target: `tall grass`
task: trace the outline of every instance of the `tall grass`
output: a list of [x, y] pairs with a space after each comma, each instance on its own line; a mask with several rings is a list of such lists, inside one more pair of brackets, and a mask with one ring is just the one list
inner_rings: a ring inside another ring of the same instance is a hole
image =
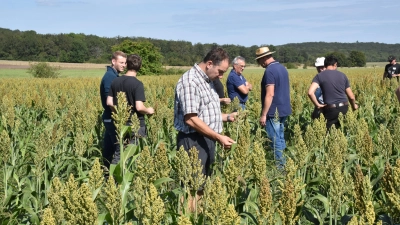
[[[394, 81], [381, 81], [381, 72], [371, 69], [343, 69], [348, 75], [360, 109], [341, 118], [341, 128], [326, 133], [323, 117], [313, 122], [310, 117], [313, 107], [306, 94], [315, 70], [290, 70], [292, 114], [286, 127], [287, 147], [285, 153], [288, 159], [285, 173], [276, 170], [272, 152], [268, 147], [264, 129], [258, 123], [260, 109], [260, 83], [262, 72], [247, 73], [246, 78], [254, 87], [250, 94], [247, 109], [240, 112], [236, 122], [224, 125], [224, 132], [238, 141], [237, 145], [229, 151], [218, 146], [212, 178], [198, 177], [199, 163], [192, 148], [192, 153], [176, 149], [176, 132], [173, 126], [173, 105], [174, 87], [180, 76], [139, 77], [145, 85], [147, 104], [154, 106], [156, 114], [146, 119], [149, 135], [136, 145], [123, 143], [123, 137], [126, 132], [136, 131], [137, 127], [127, 127], [121, 122], [118, 129], [121, 150], [121, 161], [107, 172], [100, 166], [103, 126], [100, 118], [102, 110], [98, 94], [99, 78], [21, 79], [4, 78], [0, 84], [0, 139], [1, 143], [0, 186], [0, 220], [2, 224], [115, 224], [338, 224], [348, 221], [371, 224], [382, 220], [400, 223], [399, 156], [400, 142], [398, 113], [400, 109], [394, 91], [398, 84]], [[193, 194], [204, 183], [204, 197], [195, 201], [194, 211], [187, 205]], [[123, 119], [126, 109], [122, 107], [115, 116]], [[229, 106], [222, 109], [229, 112]]]

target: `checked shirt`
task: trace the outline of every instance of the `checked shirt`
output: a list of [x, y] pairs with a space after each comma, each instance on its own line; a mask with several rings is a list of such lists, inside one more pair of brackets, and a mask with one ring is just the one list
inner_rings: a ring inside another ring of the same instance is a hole
[[197, 132], [183, 121], [186, 114], [196, 113], [199, 118], [213, 130], [218, 133], [222, 133], [222, 115], [221, 113], [219, 97], [214, 87], [215, 86], [196, 63], [191, 69], [184, 73], [177, 83], [175, 91], [174, 116], [174, 126], [177, 130], [187, 134]]

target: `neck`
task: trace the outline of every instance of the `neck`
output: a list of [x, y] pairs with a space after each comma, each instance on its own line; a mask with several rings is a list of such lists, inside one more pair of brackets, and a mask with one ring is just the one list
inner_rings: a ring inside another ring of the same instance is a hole
[[337, 68], [335, 66], [329, 65], [331, 66], [327, 66], [326, 69], [327, 70], [334, 70]]
[[131, 76], [136, 77], [137, 73], [136, 71], [132, 70], [128, 71], [127, 72], [125, 75], [127, 76]]
[[275, 61], [273, 57], [271, 57], [266, 60], [266, 64], [267, 66], [274, 61]]
[[120, 73], [120, 71], [119, 71], [113, 66], [110, 67], [115, 70], [119, 75]]

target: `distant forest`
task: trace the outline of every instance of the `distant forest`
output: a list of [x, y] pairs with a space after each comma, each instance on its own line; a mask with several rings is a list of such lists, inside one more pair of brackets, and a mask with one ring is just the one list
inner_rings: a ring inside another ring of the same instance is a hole
[[[34, 31], [23, 31], [0, 28], [0, 60], [7, 60], [38, 61], [81, 63], [87, 62], [92, 63], [109, 63], [112, 51], [111, 47], [127, 39], [134, 41], [148, 41], [158, 48], [163, 57], [162, 62], [163, 65], [177, 66], [188, 66], [200, 61], [209, 49], [216, 46], [220, 46], [227, 50], [229, 54], [232, 58], [239, 55], [245, 57], [248, 63], [255, 64], [255, 51], [259, 46], [255, 45], [248, 47], [237, 45], [218, 45], [215, 43], [192, 43], [187, 41], [177, 40], [165, 40], [140, 37], [101, 37], [93, 35], [77, 34], [73, 33], [65, 34], [39, 34]], [[272, 45], [263, 45], [268, 47], [276, 53], [274, 58], [283, 63], [304, 63], [308, 65], [312, 65], [316, 57], [323, 56], [332, 52], [338, 52], [348, 57], [351, 51], [355, 51], [364, 53], [366, 58], [366, 62], [381, 62], [386, 61], [389, 55], [394, 55], [400, 58], [400, 44], [388, 44], [372, 42], [364, 43], [366, 42], [346, 43], [308, 42], [306, 43], [294, 43], [274, 46]]]

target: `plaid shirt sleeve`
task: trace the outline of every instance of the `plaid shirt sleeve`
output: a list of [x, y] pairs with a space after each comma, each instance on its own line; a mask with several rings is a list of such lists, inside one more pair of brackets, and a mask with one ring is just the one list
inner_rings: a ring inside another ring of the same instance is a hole
[[192, 82], [189, 81], [188, 77], [186, 77], [186, 78], [182, 80], [181, 87], [178, 94], [180, 99], [181, 107], [184, 116], [185, 115], [192, 113], [196, 113], [196, 115], [199, 111], [200, 101], [200, 97], [198, 91], [197, 85]]

